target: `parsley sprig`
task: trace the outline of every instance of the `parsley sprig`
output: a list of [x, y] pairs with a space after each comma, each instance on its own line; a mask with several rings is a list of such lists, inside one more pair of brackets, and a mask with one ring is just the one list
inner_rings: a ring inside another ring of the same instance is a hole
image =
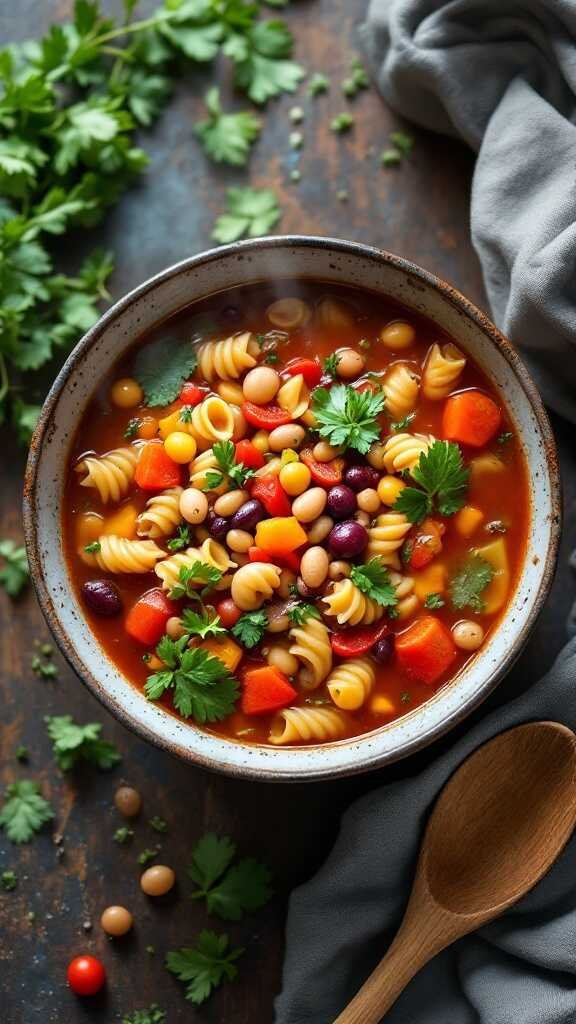
[[452, 603], [459, 610], [469, 606], [475, 613], [481, 613], [484, 609], [484, 602], [481, 596], [483, 592], [492, 580], [494, 576], [494, 568], [488, 561], [477, 555], [473, 555], [464, 562], [450, 583], [450, 595]]
[[243, 613], [231, 630], [233, 634], [246, 648], [251, 649], [257, 645], [261, 640], [268, 625], [268, 618], [265, 612], [261, 610]]
[[53, 745], [53, 751], [57, 764], [62, 771], [70, 771], [80, 760], [96, 766], [99, 770], [108, 770], [120, 762], [122, 756], [113, 744], [100, 738], [102, 725], [98, 723], [90, 723], [80, 725], [74, 721], [71, 715], [62, 716], [46, 716], [45, 721], [48, 733]]
[[25, 548], [18, 545], [11, 539], [0, 540], [0, 556], [4, 561], [4, 565], [0, 570], [0, 583], [10, 597], [17, 597], [29, 582], [29, 568]]
[[[172, 600], [177, 600], [185, 598], [202, 602], [203, 597], [222, 579], [222, 572], [214, 566], [210, 566], [200, 561], [196, 561], [190, 566], [183, 566], [179, 568], [178, 582], [171, 588], [169, 595]], [[203, 583], [202, 589], [198, 592], [195, 588]]]
[[166, 1012], [160, 1009], [157, 1004], [153, 1004], [146, 1008], [137, 1010], [129, 1015], [122, 1018], [122, 1024], [163, 1024], [166, 1020]]
[[313, 604], [306, 602], [299, 602], [288, 609], [287, 614], [291, 623], [297, 626], [302, 625], [310, 618], [321, 618], [319, 611]]
[[166, 962], [167, 969], [186, 984], [185, 998], [195, 1005], [199, 1005], [207, 999], [213, 990], [221, 985], [223, 981], [233, 981], [237, 975], [237, 968], [235, 962], [245, 951], [241, 948], [230, 949], [228, 936], [204, 929], [200, 934], [194, 947], [186, 947], [167, 953]]
[[175, 709], [185, 718], [192, 718], [200, 724], [221, 720], [233, 711], [239, 690], [237, 682], [220, 659], [199, 648], [188, 648], [188, 635], [176, 641], [165, 635], [156, 648], [156, 655], [167, 667], [150, 675], [145, 683], [145, 693], [148, 700], [156, 701], [168, 690], [172, 690]]
[[31, 780], [20, 780], [6, 787], [6, 799], [0, 811], [0, 828], [4, 829], [8, 839], [17, 844], [27, 843], [54, 815], [49, 803], [41, 796], [39, 784]]
[[197, 887], [191, 895], [193, 899], [205, 899], [208, 912], [215, 914], [225, 920], [239, 921], [246, 912], [253, 912], [269, 901], [272, 895], [270, 870], [253, 858], [244, 858], [233, 864], [236, 853], [236, 845], [227, 837], [220, 837], [212, 833], [206, 833], [192, 851], [191, 862], [186, 872]]
[[363, 565], [352, 566], [350, 577], [351, 581], [368, 597], [383, 607], [394, 607], [398, 601], [395, 589], [390, 579], [389, 571], [384, 565], [380, 556], [375, 556]]
[[393, 507], [394, 511], [403, 513], [411, 523], [419, 523], [437, 509], [440, 515], [447, 516], [454, 514], [464, 505], [469, 475], [469, 471], [464, 465], [460, 448], [455, 442], [435, 441], [428, 450], [422, 453], [417, 464], [411, 471], [412, 478], [420, 487], [407, 486], [402, 490]]
[[361, 392], [348, 385], [334, 385], [330, 390], [318, 388], [312, 392], [312, 411], [318, 422], [318, 433], [336, 447], [354, 448], [362, 454], [366, 454], [372, 444], [379, 439], [380, 433], [377, 417], [383, 412], [385, 401], [382, 393], [376, 394], [370, 391]]
[[248, 159], [250, 147], [260, 133], [260, 120], [250, 111], [227, 113], [222, 110], [219, 89], [214, 87], [207, 92], [205, 99], [208, 116], [206, 120], [197, 124], [195, 130], [208, 156], [216, 162], [239, 166], [245, 165]]
[[170, 551], [175, 552], [189, 547], [192, 543], [192, 538], [189, 524], [183, 524], [178, 527], [176, 536], [172, 538], [167, 542], [167, 546]]
[[226, 633], [226, 629], [222, 626], [220, 617], [215, 613], [213, 614], [205, 608], [198, 612], [189, 608], [185, 608], [182, 613], [181, 620], [182, 626], [188, 636], [198, 636], [203, 639], [222, 635]]
[[230, 480], [236, 487], [242, 488], [248, 479], [255, 475], [255, 471], [246, 467], [242, 462], [236, 463], [235, 458], [235, 444], [231, 441], [223, 441], [214, 443], [212, 450], [220, 470], [208, 470], [206, 474], [206, 483], [203, 490], [211, 490], [217, 488], [226, 480]]

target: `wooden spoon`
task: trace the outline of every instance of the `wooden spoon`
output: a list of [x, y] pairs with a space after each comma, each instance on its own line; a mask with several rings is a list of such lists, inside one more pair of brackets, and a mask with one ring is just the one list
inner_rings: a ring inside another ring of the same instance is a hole
[[345, 1010], [337, 1018], [334, 1024], [377, 1024], [413, 977], [433, 956], [460, 938], [503, 913], [533, 887], [548, 870], [568, 840], [576, 823], [576, 737], [571, 730], [555, 722], [535, 722], [508, 730], [478, 749], [462, 764], [443, 789], [432, 812], [424, 836], [412, 891], [403, 921], [390, 949]]

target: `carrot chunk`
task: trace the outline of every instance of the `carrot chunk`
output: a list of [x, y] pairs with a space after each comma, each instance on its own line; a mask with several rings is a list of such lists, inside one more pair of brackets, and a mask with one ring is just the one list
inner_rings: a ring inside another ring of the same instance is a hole
[[500, 410], [493, 400], [479, 390], [472, 389], [452, 396], [447, 400], [444, 408], [442, 428], [445, 439], [476, 447], [482, 447], [495, 435], [500, 426], [501, 420], [501, 414]]
[[158, 441], [150, 441], [144, 446], [137, 465], [135, 475], [135, 482], [143, 490], [150, 491], [161, 490], [179, 485], [181, 481], [181, 473], [180, 466], [176, 463], [166, 454], [163, 444]]
[[177, 612], [177, 607], [166, 596], [161, 589], [152, 589], [139, 598], [130, 610], [126, 618], [125, 627], [128, 634], [139, 642], [148, 645], [156, 645], [163, 635], [168, 619]]
[[296, 690], [291, 686], [287, 677], [275, 667], [271, 666], [248, 670], [243, 676], [243, 691], [241, 701], [241, 709], [243, 713], [253, 715], [267, 714], [281, 709], [291, 704], [297, 696]]
[[429, 615], [418, 619], [396, 638], [395, 650], [402, 668], [414, 678], [426, 684], [433, 684], [447, 671], [457, 655], [457, 651], [450, 632], [439, 619]]

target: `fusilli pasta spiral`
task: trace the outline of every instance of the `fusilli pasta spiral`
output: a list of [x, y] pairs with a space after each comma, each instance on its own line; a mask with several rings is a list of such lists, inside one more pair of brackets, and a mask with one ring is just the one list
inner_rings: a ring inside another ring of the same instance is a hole
[[139, 537], [159, 538], [171, 535], [182, 521], [179, 504], [180, 496], [184, 489], [178, 486], [166, 490], [157, 495], [154, 495], [148, 499], [145, 510], [139, 515], [136, 521], [137, 527], [137, 533]]
[[217, 378], [224, 381], [238, 379], [247, 371], [255, 366], [260, 349], [256, 340], [252, 338], [251, 332], [244, 332], [219, 341], [210, 341], [202, 345], [198, 350], [199, 368], [203, 377], [210, 382]]
[[412, 525], [403, 513], [396, 513], [392, 511], [379, 515], [376, 519], [375, 525], [368, 529], [368, 545], [365, 553], [368, 558], [379, 556], [385, 565], [397, 565], [397, 553]]
[[384, 615], [384, 608], [366, 595], [349, 579], [344, 579], [334, 584], [332, 592], [321, 600], [327, 605], [327, 614], [335, 616], [339, 624], [348, 623], [353, 626], [358, 625], [369, 625], [379, 620]]
[[[220, 472], [219, 465], [212, 448], [208, 448], [207, 450], [196, 456], [189, 466], [190, 474], [190, 485], [201, 490], [207, 489], [208, 485], [207, 475], [208, 471]], [[225, 480], [217, 487], [209, 489], [212, 494], [217, 495], [224, 493], [227, 489], [227, 484]]]
[[96, 488], [103, 503], [120, 501], [127, 493], [134, 476], [141, 449], [137, 446], [127, 446], [110, 451], [100, 456], [87, 456], [75, 466], [76, 473], [86, 473], [85, 477], [80, 482], [80, 486]]
[[400, 620], [406, 619], [416, 611], [419, 606], [419, 600], [417, 596], [414, 592], [414, 579], [408, 576], [404, 576], [391, 570], [390, 575], [390, 580], [395, 589], [396, 595], [398, 602], [396, 606], [397, 618]]
[[269, 741], [276, 745], [299, 743], [312, 740], [321, 741], [329, 741], [343, 736], [346, 730], [346, 720], [344, 715], [335, 709], [320, 707], [292, 707], [283, 710], [275, 716], [272, 723], [269, 737]]
[[355, 710], [362, 706], [369, 695], [375, 683], [375, 673], [372, 663], [366, 658], [348, 659], [331, 671], [326, 686], [336, 706], [344, 710]]
[[152, 571], [159, 559], [164, 558], [164, 551], [151, 540], [131, 540], [110, 534], [100, 536], [98, 543], [100, 547], [98, 551], [90, 553], [82, 550], [81, 555], [86, 563], [111, 573], [146, 573]]
[[327, 628], [321, 620], [310, 617], [302, 625], [293, 627], [290, 631], [289, 635], [292, 642], [288, 651], [305, 664], [298, 676], [300, 684], [304, 690], [316, 689], [326, 677], [332, 666], [332, 650]]
[[231, 596], [237, 607], [245, 611], [254, 610], [260, 608], [264, 601], [270, 598], [280, 584], [281, 569], [271, 563], [257, 562], [251, 562], [239, 568], [233, 576], [231, 587]]
[[385, 467], [388, 472], [400, 472], [406, 469], [411, 470], [417, 463], [422, 452], [426, 452], [436, 439], [431, 435], [399, 433], [390, 436], [385, 442], [384, 451], [384, 459]]
[[305, 413], [309, 406], [310, 398], [309, 390], [305, 383], [304, 378], [302, 374], [297, 374], [286, 381], [279, 390], [276, 399], [277, 404], [291, 415], [296, 420]]
[[422, 390], [425, 397], [431, 400], [441, 400], [447, 397], [458, 383], [466, 364], [466, 359], [460, 350], [453, 343], [448, 343], [441, 347], [438, 343], [434, 343], [431, 347], [427, 355], [424, 366], [422, 380]]
[[189, 427], [190, 433], [200, 442], [212, 442], [229, 440], [233, 436], [235, 428], [235, 420], [230, 406], [220, 397], [212, 394], [203, 401], [192, 410]]
[[162, 587], [165, 591], [169, 591], [178, 583], [180, 568], [191, 568], [196, 561], [218, 569], [223, 573], [229, 568], [235, 567], [235, 563], [230, 560], [227, 550], [220, 544], [211, 538], [204, 541], [198, 548], [190, 547], [183, 552], [179, 552], [163, 559], [155, 568], [155, 573], [162, 581]]
[[419, 377], [405, 364], [397, 362], [391, 369], [384, 379], [382, 386], [386, 401], [386, 412], [395, 419], [401, 419], [409, 413], [413, 411], [417, 404], [419, 391]]

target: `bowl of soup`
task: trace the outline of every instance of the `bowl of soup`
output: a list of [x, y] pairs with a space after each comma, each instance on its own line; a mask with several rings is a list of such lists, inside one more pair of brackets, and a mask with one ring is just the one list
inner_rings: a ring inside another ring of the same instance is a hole
[[397, 256], [354, 243], [321, 238], [287, 237], [242, 242], [190, 258], [149, 280], [113, 306], [70, 354], [46, 401], [31, 447], [26, 477], [24, 515], [28, 552], [40, 604], [59, 645], [82, 681], [129, 729], [194, 764], [256, 779], [285, 781], [334, 777], [377, 768], [420, 749], [465, 717], [495, 686], [517, 657], [545, 599], [553, 576], [559, 532], [559, 486], [554, 441], [537, 391], [514, 348], [481, 312], [453, 288]]

